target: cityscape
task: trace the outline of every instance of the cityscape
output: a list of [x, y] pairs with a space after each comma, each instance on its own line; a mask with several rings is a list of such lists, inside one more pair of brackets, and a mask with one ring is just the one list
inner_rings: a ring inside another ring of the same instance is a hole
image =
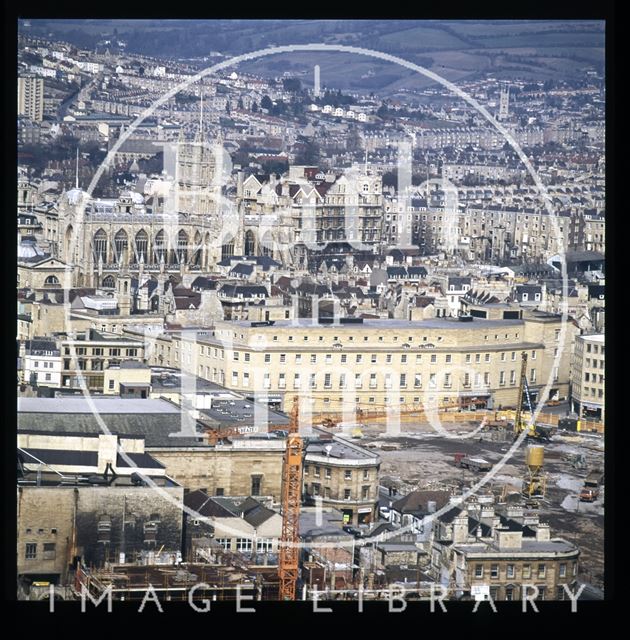
[[606, 127], [605, 22], [592, 20], [144, 20], [19, 18], [17, 61], [17, 600], [115, 610], [118, 602], [161, 611], [177, 600], [202, 613], [215, 601], [232, 601], [240, 612], [263, 601], [310, 602], [315, 610], [342, 602], [385, 602], [393, 612], [416, 600], [446, 611], [455, 601], [494, 611], [509, 600], [535, 612], [549, 601], [564, 601], [568, 612], [582, 600], [604, 600]]

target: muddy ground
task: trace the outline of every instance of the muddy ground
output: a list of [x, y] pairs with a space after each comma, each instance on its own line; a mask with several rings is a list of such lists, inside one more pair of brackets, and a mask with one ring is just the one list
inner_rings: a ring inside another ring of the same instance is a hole
[[[384, 436], [384, 427], [380, 425], [364, 426], [360, 444], [378, 451], [382, 458], [381, 473], [383, 481], [392, 480], [399, 485], [399, 493], [403, 494], [417, 488], [458, 488], [469, 487], [484, 475], [457, 468], [454, 463], [454, 454], [459, 452], [485, 459], [494, 465], [505, 455], [512, 443], [511, 434], [488, 432], [468, 437], [478, 424], [462, 423], [444, 426], [448, 435], [437, 434], [429, 424], [402, 424], [399, 436]], [[604, 489], [594, 503], [578, 502], [578, 495], [589, 470], [604, 465], [604, 440], [602, 436], [565, 433], [554, 435], [545, 447], [546, 494], [539, 507], [541, 521], [550, 523], [552, 537], [561, 537], [576, 544], [581, 550], [581, 578], [599, 588], [604, 588]], [[507, 484], [512, 499], [517, 498], [515, 491], [520, 491], [526, 472], [524, 443], [479, 492], [491, 491], [499, 497]], [[571, 464], [570, 457], [583, 454], [586, 467], [579, 470]]]

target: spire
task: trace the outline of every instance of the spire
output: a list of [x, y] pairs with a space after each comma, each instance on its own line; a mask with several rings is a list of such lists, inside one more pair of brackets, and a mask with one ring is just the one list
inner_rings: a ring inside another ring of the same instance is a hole
[[78, 189], [79, 187], [79, 147], [77, 147], [76, 152], [76, 157], [75, 178], [75, 188]]

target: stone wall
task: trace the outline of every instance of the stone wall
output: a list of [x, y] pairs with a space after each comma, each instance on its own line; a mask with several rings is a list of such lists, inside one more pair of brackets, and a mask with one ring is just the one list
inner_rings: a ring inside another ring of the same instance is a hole
[[228, 445], [210, 449], [153, 448], [146, 451], [167, 467], [165, 473], [187, 489], [193, 490], [202, 489], [210, 495], [217, 495], [217, 489], [223, 489], [223, 495], [242, 496], [251, 494], [253, 474], [262, 476], [260, 495], [273, 496], [274, 501], [279, 501], [281, 496], [282, 464], [285, 447], [283, 440], [276, 443], [264, 443], [266, 448], [236, 449]]

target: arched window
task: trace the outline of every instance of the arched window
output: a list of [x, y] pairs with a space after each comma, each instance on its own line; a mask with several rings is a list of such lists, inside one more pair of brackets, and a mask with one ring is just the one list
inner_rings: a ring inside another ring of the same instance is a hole
[[199, 231], [197, 231], [194, 238], [192, 263], [195, 265], [199, 265], [201, 261], [201, 248], [202, 240], [201, 235]]
[[58, 278], [54, 275], [51, 275], [46, 278], [44, 282], [44, 286], [55, 287], [61, 286]]
[[107, 288], [111, 288], [111, 289], [115, 288], [115, 280], [113, 276], [112, 275], [108, 275], [103, 279], [102, 283], [102, 287]]
[[225, 259], [234, 255], [234, 243], [233, 239], [222, 245], [222, 250], [221, 248], [222, 255], [222, 259]]
[[101, 258], [104, 264], [107, 260], [107, 234], [103, 229], [99, 229], [94, 236], [93, 241], [93, 250], [95, 262], [99, 263], [99, 258]]
[[160, 262], [162, 258], [166, 261], [166, 255], [165, 234], [163, 230], [160, 230], [157, 234], [155, 238], [154, 247], [154, 251], [157, 262]]
[[126, 232], [121, 229], [116, 234], [114, 238], [114, 242], [116, 255], [116, 259], [121, 262], [128, 248], [128, 237]]
[[265, 256], [273, 256], [273, 238], [271, 233], [268, 230], [263, 236], [261, 240], [260, 253]]
[[73, 233], [73, 228], [71, 224], [67, 228], [65, 236], [65, 255], [66, 259], [70, 259], [71, 257], [70, 255], [72, 247]]
[[179, 263], [184, 263], [187, 261], [188, 251], [188, 236], [185, 231], [181, 230], [178, 234], [177, 247], [177, 255]]
[[135, 254], [138, 262], [142, 259], [145, 264], [148, 260], [148, 235], [145, 230], [140, 230], [135, 237], [135, 243], [136, 249]]
[[245, 246], [244, 251], [246, 256], [251, 256], [255, 255], [255, 236], [253, 230], [248, 230], [245, 235]]

